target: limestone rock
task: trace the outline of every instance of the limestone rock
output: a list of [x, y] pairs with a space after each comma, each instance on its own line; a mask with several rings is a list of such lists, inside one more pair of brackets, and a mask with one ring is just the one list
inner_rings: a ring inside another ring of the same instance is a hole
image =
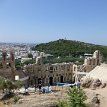
[[91, 87], [93, 89], [95, 89], [101, 86], [102, 83], [101, 82], [99, 79], [96, 79], [92, 82]]
[[101, 88], [105, 88], [107, 84], [105, 83], [104, 82], [101, 86]]
[[93, 79], [91, 78], [86, 78], [85, 80], [81, 81], [81, 86], [85, 88], [89, 88], [91, 85], [93, 81]]
[[98, 98], [98, 94], [96, 94], [92, 99], [91, 103], [92, 107], [99, 107], [100, 105], [100, 99]]

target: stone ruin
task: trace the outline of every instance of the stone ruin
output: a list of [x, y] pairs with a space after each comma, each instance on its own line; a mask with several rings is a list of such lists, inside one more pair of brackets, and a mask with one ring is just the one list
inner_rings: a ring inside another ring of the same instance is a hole
[[81, 86], [85, 88], [89, 88], [93, 89], [100, 88], [105, 88], [107, 84], [106, 83], [102, 83], [99, 79], [95, 79], [88, 77], [86, 78], [81, 79]]

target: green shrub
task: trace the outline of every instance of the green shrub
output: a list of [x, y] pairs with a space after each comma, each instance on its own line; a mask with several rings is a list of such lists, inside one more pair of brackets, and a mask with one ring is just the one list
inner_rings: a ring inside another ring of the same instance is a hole
[[57, 107], [69, 107], [68, 102], [63, 100], [62, 101], [60, 100], [57, 105]]
[[20, 97], [18, 96], [14, 96], [13, 98], [13, 102], [16, 103], [19, 101]]
[[84, 102], [87, 98], [87, 97], [85, 93], [82, 89], [76, 88], [69, 88], [68, 93], [69, 99], [69, 103], [70, 107], [86, 107], [86, 104]]

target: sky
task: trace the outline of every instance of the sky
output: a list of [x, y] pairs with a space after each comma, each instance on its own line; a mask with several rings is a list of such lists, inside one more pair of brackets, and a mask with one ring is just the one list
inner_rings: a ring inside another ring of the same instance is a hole
[[99, 44], [103, 45], [107, 45], [107, 0], [0, 0], [0, 42], [10, 42], [37, 43], [53, 41], [59, 39], [63, 39], [65, 38], [71, 40], [76, 40], [91, 43]]

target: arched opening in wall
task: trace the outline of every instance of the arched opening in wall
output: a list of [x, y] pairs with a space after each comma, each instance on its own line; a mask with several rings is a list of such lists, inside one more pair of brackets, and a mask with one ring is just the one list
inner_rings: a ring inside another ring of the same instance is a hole
[[76, 71], [76, 67], [74, 67], [74, 71]]
[[42, 79], [40, 78], [38, 78], [38, 84], [41, 84], [42, 83]]
[[97, 65], [99, 65], [99, 59], [97, 59]]
[[30, 76], [27, 81], [28, 87], [31, 85], [30, 82]]
[[56, 76], [54, 79], [54, 83], [56, 83]]
[[93, 59], [93, 65], [95, 65], [95, 59]]
[[89, 61], [89, 65], [91, 65], [91, 58]]
[[60, 82], [63, 83], [63, 76], [60, 76]]
[[86, 72], [87, 71], [85, 67], [84, 72]]
[[53, 77], [50, 77], [49, 80], [49, 84], [52, 85], [53, 85]]

